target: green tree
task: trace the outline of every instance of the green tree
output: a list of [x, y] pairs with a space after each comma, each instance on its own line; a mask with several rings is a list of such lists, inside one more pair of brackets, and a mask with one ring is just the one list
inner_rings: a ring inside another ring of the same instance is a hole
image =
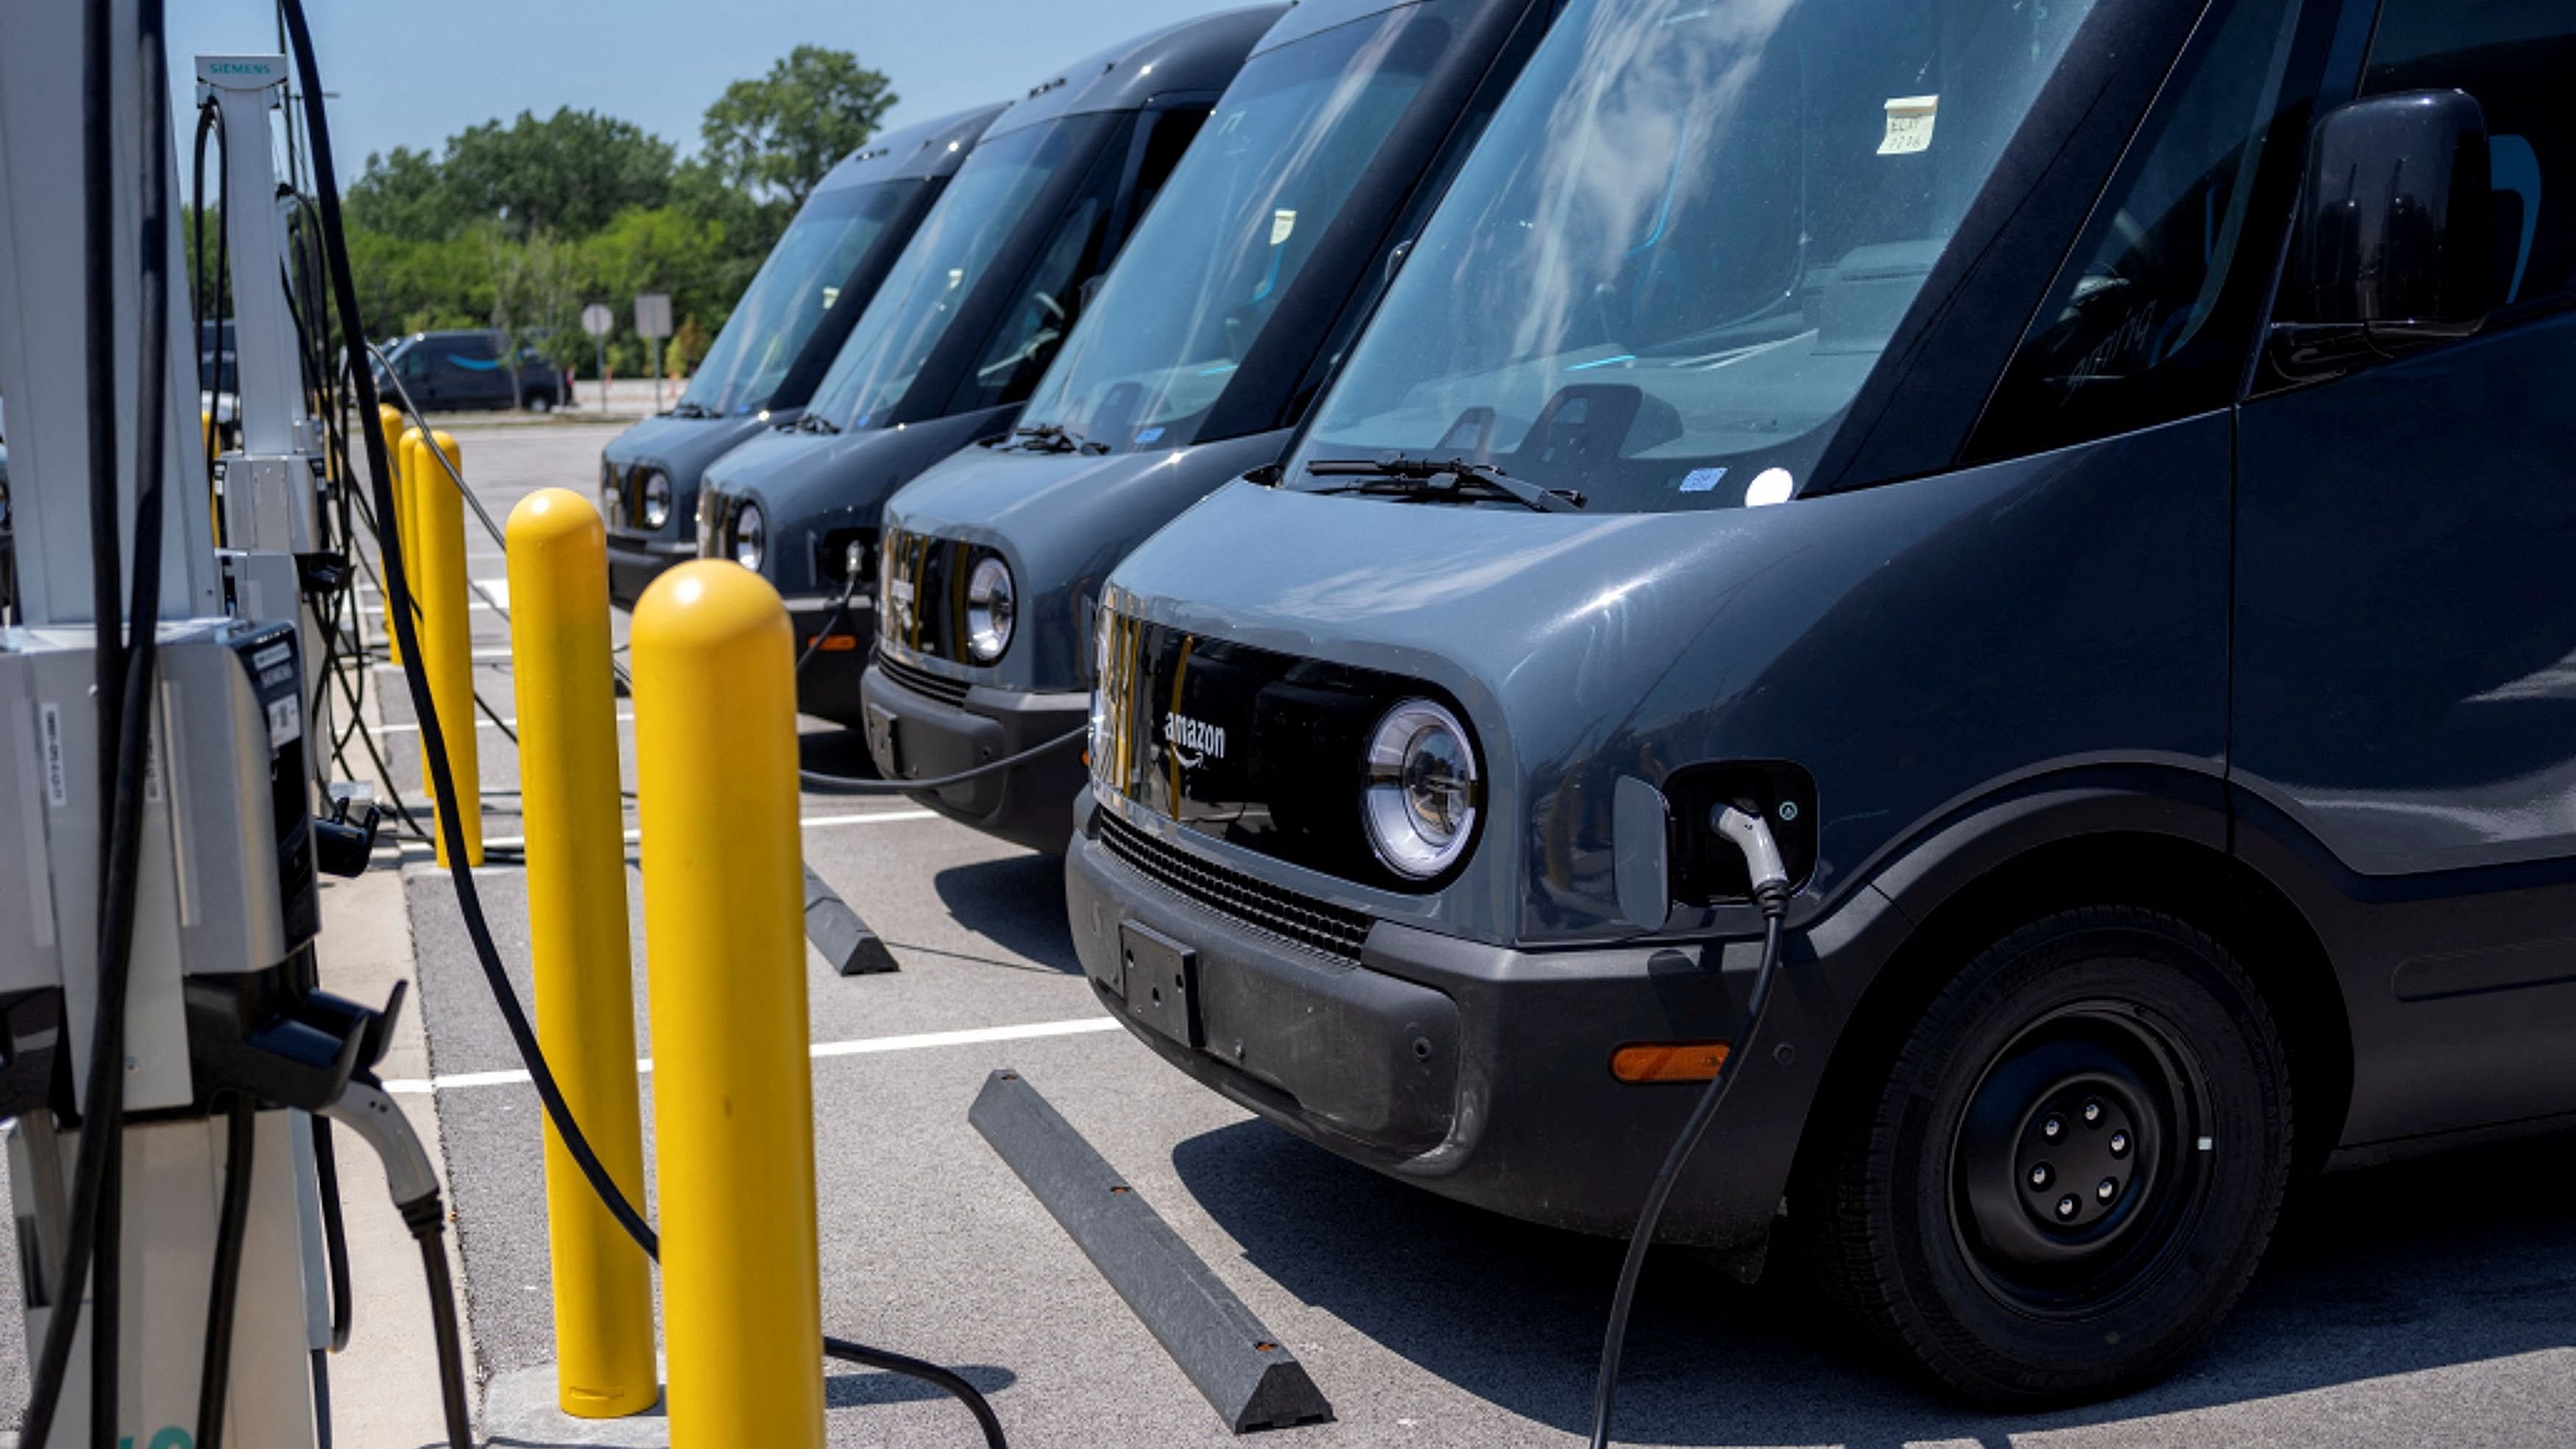
[[440, 169], [441, 184], [464, 219], [495, 218], [523, 239], [546, 229], [578, 236], [595, 232], [622, 209], [663, 205], [676, 161], [672, 146], [628, 121], [564, 107], [543, 121], [526, 111], [506, 128], [496, 120], [473, 126], [449, 139]]
[[834, 165], [874, 134], [885, 112], [898, 100], [884, 74], [862, 66], [851, 52], [801, 44], [760, 78], [733, 82], [707, 111], [701, 128], [706, 155], [716, 170], [749, 192], [767, 192], [797, 206]]
[[462, 221], [445, 186], [441, 163], [426, 151], [397, 146], [389, 153], [370, 153], [361, 176], [349, 186], [345, 200], [351, 225], [385, 235], [417, 240], [438, 240], [455, 234]]

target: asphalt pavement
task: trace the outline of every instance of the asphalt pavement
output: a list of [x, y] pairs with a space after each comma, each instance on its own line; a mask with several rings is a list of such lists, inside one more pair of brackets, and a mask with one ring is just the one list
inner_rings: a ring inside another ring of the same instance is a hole
[[[954, 1365], [990, 1395], [1018, 1447], [1223, 1444], [1234, 1438], [1088, 1261], [966, 1122], [987, 1073], [1007, 1065], [1035, 1084], [1303, 1362], [1335, 1409], [1333, 1422], [1268, 1434], [1279, 1447], [1578, 1444], [1617, 1246], [1467, 1209], [1351, 1165], [1258, 1121], [1185, 1079], [1104, 1019], [1077, 967], [1064, 922], [1060, 865], [891, 799], [807, 796], [806, 859], [891, 945], [899, 973], [842, 979], [808, 954], [825, 1327], [831, 1332]], [[2576, 1442], [2576, 1180], [2562, 1138], [2303, 1183], [2253, 1289], [2207, 1350], [2164, 1386], [2112, 1403], [2060, 1414], [2000, 1418], [1964, 1407], [1866, 1351], [1788, 1275], [1745, 1288], [1686, 1250], [1652, 1259], [1627, 1354], [1621, 1440], [1650, 1445], [2549, 1445]], [[538, 1111], [464, 941], [452, 886], [414, 850], [384, 857], [404, 874], [427, 1073], [399, 1084], [407, 1101], [433, 1102], [455, 1215], [474, 1358], [494, 1416], [544, 1382], [553, 1355]], [[907, 1380], [832, 1365], [825, 1380], [832, 1445], [975, 1446], [982, 1439], [955, 1404]], [[530, 486], [588, 486], [609, 430], [564, 425], [461, 431], [469, 475], [497, 518]], [[475, 873], [503, 952], [526, 993], [523, 875], [500, 865]], [[15, 1315], [0, 1315], [0, 1411], [13, 1419], [25, 1389]], [[627, 876], [640, 998], [651, 973], [639, 922], [650, 857], [637, 854]], [[650, 1421], [601, 1438], [533, 1437], [506, 1424], [494, 1444], [656, 1443]], [[508, 740], [482, 729], [485, 789], [516, 788]], [[846, 768], [865, 752], [818, 727], [808, 757]], [[359, 1282], [360, 1301], [419, 1293], [416, 1272]], [[511, 715], [506, 660], [476, 670], [497, 714]], [[400, 728], [387, 736], [398, 784], [417, 781], [417, 755]], [[508, 798], [495, 794], [488, 832], [516, 834]], [[471, 571], [499, 579], [499, 551], [477, 542]], [[507, 625], [484, 609], [477, 642], [498, 650]], [[1704, 1151], [1726, 1152], [1722, 1122]]]

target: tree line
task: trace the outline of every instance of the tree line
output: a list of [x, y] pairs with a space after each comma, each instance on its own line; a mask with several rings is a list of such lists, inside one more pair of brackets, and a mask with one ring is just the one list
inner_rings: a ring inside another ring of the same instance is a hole
[[694, 157], [623, 119], [566, 107], [543, 119], [524, 111], [513, 122], [487, 121], [447, 138], [438, 152], [404, 147], [371, 156], [344, 196], [352, 265], [364, 314], [379, 339], [439, 328], [494, 327], [587, 376], [593, 369], [593, 343], [578, 323], [585, 303], [606, 302], [618, 319], [608, 342], [608, 364], [619, 375], [643, 375], [647, 346], [633, 332], [632, 300], [639, 292], [669, 293], [677, 332], [665, 351], [674, 375], [692, 368], [799, 205], [832, 166], [871, 136], [897, 98], [884, 74], [864, 67], [851, 52], [800, 45], [760, 77], [733, 82], [706, 111]]

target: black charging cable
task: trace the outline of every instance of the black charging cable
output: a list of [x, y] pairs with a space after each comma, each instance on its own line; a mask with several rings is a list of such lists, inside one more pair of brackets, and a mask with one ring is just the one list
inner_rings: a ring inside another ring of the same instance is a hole
[[[381, 428], [363, 426], [391, 614], [405, 660], [404, 677], [414, 706], [463, 922], [496, 1004], [558, 1137], [613, 1220], [658, 1263], [658, 1236], [625, 1195], [587, 1141], [560, 1090], [504, 969], [471, 873], [441, 726], [424, 674]], [[373, 373], [363, 365], [364, 336], [335, 175], [319, 73], [301, 0], [278, 0], [300, 82], [329, 272], [360, 422], [378, 415]], [[912, 1377], [956, 1396], [976, 1418], [991, 1449], [1008, 1449], [1000, 1422], [983, 1395], [962, 1377], [935, 1364], [825, 1335], [824, 1351], [835, 1358]], [[444, 1245], [422, 1238], [439, 1337], [442, 1382], [453, 1405], [461, 1402], [462, 1362]], [[455, 1428], [456, 1410], [451, 1406], [451, 1436], [457, 1449], [470, 1445], [470, 1429]]]
[[[861, 574], [856, 557], [848, 558], [844, 586], [823, 622], [798, 656], [794, 672], [800, 677], [803, 669], [819, 650], [823, 642], [842, 619], [860, 584]], [[852, 554], [858, 550], [853, 545]]]
[[799, 779], [805, 785], [830, 794], [909, 794], [937, 790], [972, 781], [1059, 751], [1088, 737], [1088, 725], [1065, 732], [1040, 744], [960, 772], [935, 778], [891, 780], [840, 776], [800, 768]]
[[[84, 14], [82, 106], [90, 505], [101, 803], [95, 1002], [75, 1183], [53, 1313], [38, 1357], [20, 1443], [46, 1444], [65, 1384], [86, 1280], [92, 1297], [91, 1440], [112, 1449], [116, 1441], [125, 1006], [131, 972], [136, 887], [159, 614], [168, 327], [166, 247], [142, 247], [137, 423], [135, 564], [130, 609], [118, 598], [122, 573], [116, 442], [122, 416], [115, 399], [112, 8], [93, 2]], [[161, 0], [142, 0], [138, 7], [139, 103], [146, 136], [168, 136]], [[146, 145], [139, 222], [147, 240], [164, 236], [168, 190], [165, 147]]]
[[1718, 808], [1712, 824], [1744, 853], [1752, 883], [1751, 896], [1764, 915], [1765, 927], [1761, 958], [1751, 986], [1744, 1025], [1691, 1112], [1649, 1188], [1637, 1223], [1631, 1234], [1615, 1288], [1596, 1379], [1590, 1449], [1608, 1449], [1618, 1375], [1636, 1287], [1662, 1215], [1683, 1168], [1706, 1133], [1740, 1071], [1736, 1065], [1749, 1056], [1764, 1019], [1779, 964], [1783, 924], [1791, 892], [1776, 842], [1759, 814], [1730, 805]]
[[256, 1146], [256, 1103], [248, 1094], [233, 1093], [228, 1108], [226, 1161], [208, 1303], [207, 1327], [204, 1335], [194, 1449], [220, 1449], [224, 1426], [239, 1285], [250, 1204]]
[[[198, 271], [190, 316], [197, 332], [190, 345], [203, 376], [203, 360], [211, 347], [214, 364], [213, 376], [200, 383], [207, 393], [203, 451], [211, 499], [212, 480], [220, 450], [220, 404], [223, 376], [222, 324], [230, 310], [228, 225], [217, 224], [214, 269], [207, 272], [203, 238], [207, 223], [206, 154], [210, 134], [218, 147], [217, 198], [229, 198], [229, 141], [219, 104], [211, 97], [200, 105], [193, 142], [193, 194], [197, 200], [191, 228], [191, 255]], [[224, 523], [221, 508], [214, 508], [214, 527], [220, 544]]]

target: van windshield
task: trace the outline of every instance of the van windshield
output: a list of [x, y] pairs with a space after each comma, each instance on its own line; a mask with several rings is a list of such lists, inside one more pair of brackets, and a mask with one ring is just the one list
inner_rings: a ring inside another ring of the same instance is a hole
[[1591, 511], [1655, 511], [1739, 504], [1757, 477], [1769, 493], [1804, 479], [2092, 3], [2088, 0], [1923, 0], [1575, 0], [1553, 29], [1424, 231], [1335, 384], [1287, 482], [1309, 487], [1305, 461], [1395, 453], [1477, 460], [1537, 486], [1581, 490]]
[[894, 180], [822, 191], [807, 200], [733, 309], [679, 401], [681, 412], [718, 416], [765, 406], [828, 310], [838, 303], [841, 285], [924, 183], [917, 180]]
[[1110, 114], [1086, 114], [1040, 123], [982, 143], [961, 165], [947, 189], [908, 243], [819, 384], [806, 415], [847, 430], [876, 426], [904, 396], [1032, 204], [1054, 177], [1091, 164], [1099, 138], [1117, 119]]
[[1022, 415], [1023, 425], [1052, 425], [1114, 450], [1176, 446], [1192, 441], [1280, 301], [1455, 35], [1457, 0], [1433, 0], [1331, 28], [1251, 59], [1230, 86]]

